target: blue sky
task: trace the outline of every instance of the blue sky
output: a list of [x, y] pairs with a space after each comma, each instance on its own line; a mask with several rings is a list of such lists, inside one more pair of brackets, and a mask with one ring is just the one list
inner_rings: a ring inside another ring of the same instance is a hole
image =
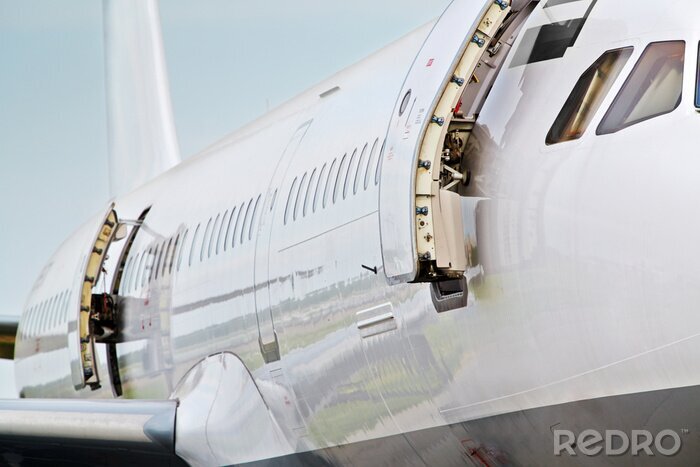
[[[0, 315], [20, 314], [32, 283], [48, 257], [73, 230], [108, 201], [107, 146], [102, 37], [102, 3], [95, 0], [0, 0], [0, 261]], [[164, 42], [177, 132], [183, 156], [190, 156], [219, 138], [326, 77], [347, 66], [439, 15], [449, 1], [445, 0], [400, 0], [337, 2], [322, 0], [247, 2], [235, 0], [163, 0], [160, 7]], [[14, 395], [11, 364], [0, 361], [0, 398]]]

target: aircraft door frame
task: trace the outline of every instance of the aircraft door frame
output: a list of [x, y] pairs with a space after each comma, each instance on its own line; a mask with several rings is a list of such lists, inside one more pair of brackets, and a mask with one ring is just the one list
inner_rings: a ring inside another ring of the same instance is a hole
[[[510, 0], [488, 0], [483, 4], [465, 0], [455, 0], [448, 7], [433, 28], [414, 61], [398, 96], [387, 133], [385, 151], [382, 155], [379, 213], [382, 256], [386, 278], [390, 284], [439, 280], [457, 277], [466, 260], [459, 244], [460, 223], [458, 195], [441, 184], [441, 172], [452, 169], [442, 164], [443, 144], [455, 108], [466, 86], [471, 84], [474, 71], [489, 43], [510, 10]], [[473, 26], [466, 27], [470, 20]]]
[[280, 359], [280, 351], [272, 313], [269, 278], [270, 266], [270, 247], [275, 216], [283, 196], [281, 190], [288, 170], [314, 119], [309, 119], [297, 128], [288, 142], [276, 166], [270, 183], [265, 194], [255, 246], [254, 271], [255, 306], [259, 335], [259, 345], [265, 363], [273, 362]]
[[80, 269], [79, 282], [79, 293], [77, 305], [77, 316], [75, 332], [68, 332], [68, 346], [71, 358], [71, 371], [72, 381], [75, 389], [79, 390], [87, 386], [94, 390], [100, 388], [100, 379], [96, 357], [95, 344], [95, 337], [92, 332], [90, 320], [92, 312], [93, 287], [97, 284], [108, 249], [116, 234], [119, 224], [117, 214], [114, 209], [115, 204], [111, 203], [96, 228], [96, 233]]

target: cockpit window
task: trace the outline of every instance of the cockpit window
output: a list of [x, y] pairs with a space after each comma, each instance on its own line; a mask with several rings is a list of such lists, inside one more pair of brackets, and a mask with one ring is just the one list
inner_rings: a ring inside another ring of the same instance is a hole
[[684, 41], [652, 43], [647, 47], [627, 80], [600, 124], [597, 131], [598, 135], [610, 134], [652, 118], [672, 112], [679, 106], [682, 96], [682, 89], [685, 45]]
[[606, 51], [592, 66], [587, 69], [579, 79], [556, 119], [546, 138], [546, 144], [550, 145], [580, 138], [584, 133], [593, 117], [632, 53], [633, 47]]

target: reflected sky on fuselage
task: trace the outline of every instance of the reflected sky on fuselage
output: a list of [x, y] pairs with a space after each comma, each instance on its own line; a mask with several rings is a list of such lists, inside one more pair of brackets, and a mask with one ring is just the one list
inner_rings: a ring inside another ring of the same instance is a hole
[[[74, 229], [107, 203], [107, 141], [105, 117], [101, 1], [77, 0], [68, 4], [46, 0], [0, 0], [0, 164], [0, 216], [2, 223], [0, 230], [0, 314], [20, 314], [31, 285], [50, 255]], [[318, 0], [251, 2], [223, 0], [188, 1], [172, 0], [161, 2], [162, 26], [177, 130], [183, 155], [192, 155], [220, 137], [440, 14], [449, 1], [393, 0], [337, 3]], [[0, 361], [0, 398], [14, 395], [11, 364]]]

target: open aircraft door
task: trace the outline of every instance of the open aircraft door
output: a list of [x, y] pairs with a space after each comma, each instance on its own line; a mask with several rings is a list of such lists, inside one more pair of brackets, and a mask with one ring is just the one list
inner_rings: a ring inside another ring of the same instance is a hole
[[467, 262], [464, 248], [459, 186], [468, 179], [455, 155], [462, 150], [474, 122], [458, 112], [459, 106], [468, 107], [472, 105], [461, 100], [469, 87], [479, 85], [475, 70], [484, 56], [494, 51], [490, 45], [510, 11], [510, 0], [489, 0], [485, 4], [468, 0], [454, 0], [441, 16], [423, 45], [407, 76], [397, 100], [388, 131], [382, 165], [379, 205], [380, 228], [384, 269], [389, 283], [454, 281], [463, 277]]
[[93, 298], [93, 290], [103, 272], [103, 265], [110, 245], [115, 238], [119, 239], [119, 222], [114, 208], [114, 204], [110, 204], [105, 215], [98, 220], [94, 228], [95, 235], [81, 264], [78, 279], [78, 284], [79, 291], [77, 301], [73, 303], [77, 317], [74, 329], [71, 325], [68, 337], [73, 385], [77, 391], [87, 386], [93, 389], [100, 388], [100, 382], [95, 355], [95, 345], [94, 324], [96, 313], [95, 304]]

